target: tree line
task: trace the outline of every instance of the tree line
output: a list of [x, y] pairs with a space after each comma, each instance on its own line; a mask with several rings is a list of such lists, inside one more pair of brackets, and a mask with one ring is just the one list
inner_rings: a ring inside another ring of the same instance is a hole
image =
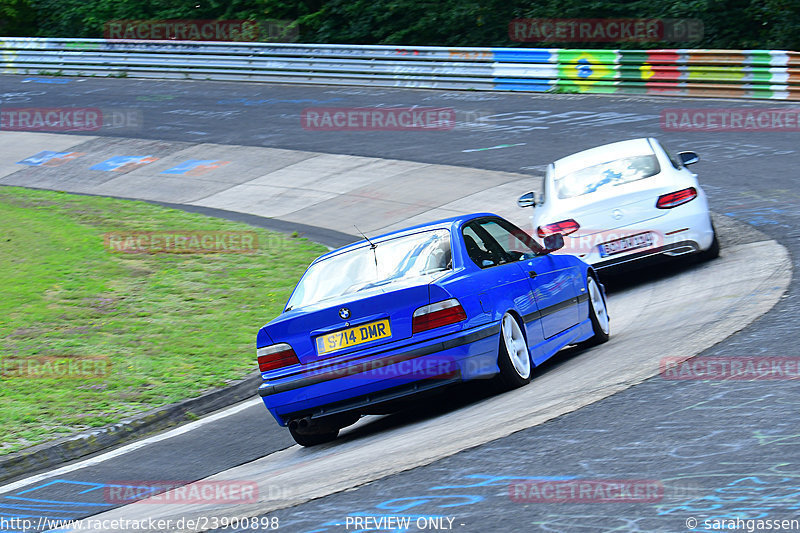
[[[0, 0], [0, 36], [65, 37], [102, 38], [106, 22], [118, 20], [272, 20], [291, 21], [293, 37], [297, 42], [400, 45], [556, 47], [579, 48], [675, 48], [774, 49], [800, 50], [800, 0], [438, 0], [55, 0]], [[536, 30], [526, 43], [509, 33], [509, 22], [519, 19], [635, 19], [690, 20], [702, 22], [702, 33], [687, 41], [668, 40], [641, 42], [594, 42], [536, 41]]]

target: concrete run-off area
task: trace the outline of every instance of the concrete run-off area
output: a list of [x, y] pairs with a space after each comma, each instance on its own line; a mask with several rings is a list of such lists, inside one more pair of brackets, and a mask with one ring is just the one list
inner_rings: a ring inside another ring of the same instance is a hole
[[329, 229], [349, 234], [357, 234], [353, 224], [368, 235], [397, 229], [418, 223], [475, 211], [492, 211], [523, 226], [529, 225], [528, 212], [517, 208], [515, 201], [519, 191], [538, 187], [540, 180], [528, 175], [406, 161], [269, 148], [111, 138], [99, 138], [37, 133], [0, 133], [0, 184], [157, 201], [233, 211]]

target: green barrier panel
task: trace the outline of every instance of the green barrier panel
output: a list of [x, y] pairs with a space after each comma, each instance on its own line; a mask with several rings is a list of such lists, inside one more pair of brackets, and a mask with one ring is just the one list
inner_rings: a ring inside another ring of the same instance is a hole
[[619, 58], [618, 63], [622, 65], [641, 65], [647, 63], [650, 59], [650, 55], [647, 51], [635, 50], [619, 50]]
[[784, 66], [779, 55], [771, 53], [770, 51], [758, 50], [749, 50], [745, 52], [745, 64], [752, 66], [767, 66], [765, 67], [773, 66], [776, 62], [780, 64], [774, 66]]

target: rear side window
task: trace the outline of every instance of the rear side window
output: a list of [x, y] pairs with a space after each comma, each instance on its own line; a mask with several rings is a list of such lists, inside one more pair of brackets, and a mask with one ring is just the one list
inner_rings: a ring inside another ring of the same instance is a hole
[[468, 223], [462, 231], [467, 252], [475, 264], [482, 268], [489, 267], [534, 257], [544, 250], [526, 233], [512, 224], [500, 219], [483, 219]]
[[678, 170], [684, 168], [680, 158], [676, 157], [675, 153], [662, 143], [661, 146], [664, 151], [667, 155], [673, 167]]

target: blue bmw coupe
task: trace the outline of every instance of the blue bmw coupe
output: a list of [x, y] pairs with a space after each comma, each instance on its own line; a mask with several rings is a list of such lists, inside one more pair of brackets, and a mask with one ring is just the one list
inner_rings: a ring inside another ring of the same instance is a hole
[[488, 377], [508, 390], [529, 383], [533, 369], [568, 344], [590, 345], [608, 341], [610, 328], [603, 288], [591, 267], [574, 256], [550, 254], [564, 245], [561, 234], [548, 236], [544, 248], [522, 230], [495, 214], [479, 213], [438, 221], [375, 237], [329, 252], [313, 262], [299, 281], [282, 314], [261, 328], [257, 336], [257, 355], [263, 382], [258, 391], [266, 406], [281, 426], [287, 426], [296, 442], [307, 447], [335, 439], [340, 429], [356, 422], [362, 414], [381, 413], [397, 401], [461, 381]]

